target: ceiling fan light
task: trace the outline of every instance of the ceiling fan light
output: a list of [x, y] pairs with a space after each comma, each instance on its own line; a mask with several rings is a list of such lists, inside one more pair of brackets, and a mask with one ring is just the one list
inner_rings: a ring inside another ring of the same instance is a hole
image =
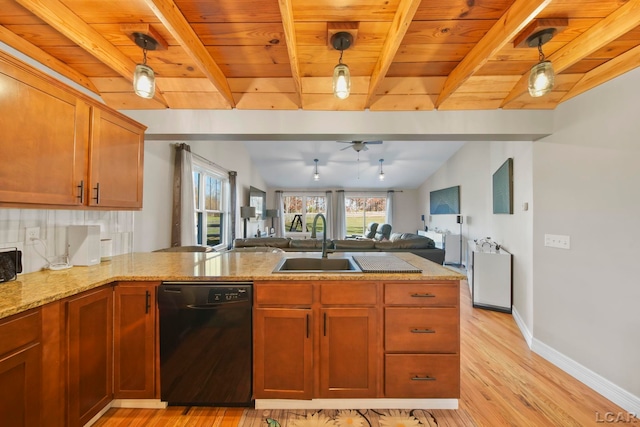
[[135, 69], [134, 76], [134, 90], [137, 95], [143, 98], [149, 99], [154, 97], [155, 91], [155, 75], [153, 69], [145, 64], [137, 64]]
[[335, 96], [340, 99], [345, 99], [349, 96], [350, 92], [350, 72], [349, 68], [346, 64], [340, 63], [335, 66], [333, 76], [333, 91]]
[[551, 92], [554, 86], [555, 74], [552, 65], [550, 61], [543, 61], [532, 67], [530, 72], [528, 88], [529, 92], [532, 97], [539, 97]]

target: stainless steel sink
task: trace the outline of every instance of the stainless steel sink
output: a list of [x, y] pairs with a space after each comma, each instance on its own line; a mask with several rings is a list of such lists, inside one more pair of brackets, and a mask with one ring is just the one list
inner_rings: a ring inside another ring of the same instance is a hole
[[322, 272], [339, 273], [360, 272], [362, 271], [351, 257], [343, 258], [283, 258], [278, 264], [273, 271], [275, 273], [301, 273], [305, 272], [310, 273], [318, 273]]

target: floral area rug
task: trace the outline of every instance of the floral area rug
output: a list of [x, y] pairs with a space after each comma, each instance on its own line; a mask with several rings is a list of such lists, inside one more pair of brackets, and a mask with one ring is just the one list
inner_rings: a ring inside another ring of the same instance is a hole
[[245, 410], [245, 411], [237, 427], [434, 427], [457, 426], [472, 427], [477, 425], [469, 414], [462, 410], [401, 410], [397, 409], [335, 410], [280, 410], [266, 409], [264, 410]]

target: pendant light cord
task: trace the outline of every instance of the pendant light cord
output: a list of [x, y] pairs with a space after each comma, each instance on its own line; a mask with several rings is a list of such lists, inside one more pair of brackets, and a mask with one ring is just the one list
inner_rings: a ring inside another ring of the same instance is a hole
[[545, 56], [542, 49], [542, 40], [543, 39], [539, 38], [538, 46], [539, 56], [539, 62], [543, 62], [545, 60]]

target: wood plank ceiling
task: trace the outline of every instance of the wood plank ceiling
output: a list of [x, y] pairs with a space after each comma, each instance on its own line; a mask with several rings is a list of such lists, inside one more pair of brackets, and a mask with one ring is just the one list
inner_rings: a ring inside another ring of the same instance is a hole
[[[406, 111], [411, 110], [529, 109], [553, 109], [560, 103], [640, 65], [640, 0], [187, 0], [0, 0], [0, 40], [101, 96], [106, 103], [117, 109], [273, 109]], [[526, 89], [529, 69], [539, 61], [536, 48], [514, 46], [530, 28], [543, 25], [546, 18], [565, 26], [542, 49], [557, 73], [553, 92], [537, 99], [530, 97]], [[157, 90], [154, 99], [142, 99], [132, 92], [132, 77], [136, 63], [142, 62], [142, 51], [129, 36], [132, 31], [154, 34], [165, 43], [166, 48], [148, 52], [148, 63], [157, 74]], [[329, 45], [329, 33], [346, 28], [356, 37], [353, 45], [344, 52], [343, 62], [349, 65], [352, 77], [352, 93], [345, 101], [333, 97], [331, 76], [340, 54]]]

